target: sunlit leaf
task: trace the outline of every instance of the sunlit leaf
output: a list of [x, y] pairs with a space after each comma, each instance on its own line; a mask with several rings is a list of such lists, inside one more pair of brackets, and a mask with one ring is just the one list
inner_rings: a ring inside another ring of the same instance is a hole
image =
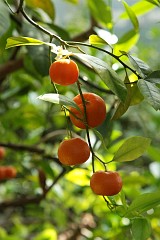
[[124, 1], [122, 1], [128, 15], [133, 25], [135, 30], [138, 31], [139, 27], [138, 19], [137, 19], [136, 15], [130, 6]]
[[135, 239], [139, 239], [144, 240], [148, 239], [151, 233], [151, 225], [148, 219], [144, 218], [140, 217], [142, 218], [134, 218], [132, 221], [132, 229], [131, 227], [132, 234], [134, 238]]
[[106, 46], [107, 42], [102, 39], [102, 38], [97, 35], [92, 34], [94, 35], [90, 35], [89, 39], [89, 43], [92, 45], [102, 45], [103, 44], [104, 45], [105, 44]]
[[140, 79], [137, 84], [138, 84], [139, 89], [140, 91], [143, 95], [146, 101], [156, 110], [160, 110], [160, 89], [155, 85], [157, 84], [151, 83], [142, 79]]
[[115, 154], [113, 160], [114, 161], [122, 162], [135, 160], [136, 159], [142, 155], [146, 151], [149, 146], [151, 142], [152, 141], [148, 138], [143, 137], [139, 136], [133, 136], [135, 137], [131, 137], [125, 140], [118, 150]]
[[123, 35], [119, 40], [118, 42], [114, 47], [114, 53], [117, 55], [121, 54], [120, 53], [120, 51], [124, 51], [127, 52], [132, 49], [133, 45], [134, 47], [138, 41], [140, 36], [138, 32], [137, 32], [133, 29], [134, 30], [130, 30]]
[[156, 6], [160, 7], [160, 2], [157, 0], [144, 0]]
[[[136, 16], [142, 15], [143, 13], [143, 15], [148, 12], [152, 10], [155, 6], [153, 6], [150, 2], [149, 4], [149, 0], [147, 3], [147, 0], [145, 1], [139, 1], [132, 5], [131, 8], [136, 14]], [[120, 17], [120, 18], [127, 19], [129, 18], [128, 14], [125, 12], [121, 14]]]
[[157, 192], [145, 193], [140, 195], [134, 200], [133, 201], [127, 210], [126, 214], [125, 215], [125, 216], [129, 216], [131, 214], [135, 215], [135, 212], [138, 212], [140, 214], [146, 212], [146, 211], [155, 207], [159, 205], [160, 203], [160, 193], [158, 190]]
[[85, 54], [75, 54], [79, 59], [85, 62], [90, 65], [99, 76], [102, 80], [113, 93], [118, 96], [121, 101], [125, 101], [126, 96], [127, 92], [124, 82], [123, 82], [115, 71], [105, 62], [98, 58]]
[[45, 44], [44, 42], [37, 39], [27, 37], [23, 37], [19, 36], [21, 37], [11, 37], [7, 39], [6, 49], [13, 47], [19, 46], [32, 45], [40, 45]]

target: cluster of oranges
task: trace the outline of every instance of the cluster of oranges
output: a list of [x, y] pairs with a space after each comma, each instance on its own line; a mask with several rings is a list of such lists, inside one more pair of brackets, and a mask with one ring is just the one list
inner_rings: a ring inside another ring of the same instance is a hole
[[[9, 179], [16, 177], [17, 172], [15, 168], [12, 166], [0, 166], [0, 180]], [[1, 147], [0, 148], [0, 160], [3, 160], [5, 156], [6, 152], [5, 153], [5, 148]]]
[[[77, 95], [72, 100], [77, 104], [77, 108], [70, 107], [69, 112], [69, 116], [72, 124], [81, 129], [94, 128], [102, 124], [106, 117], [106, 106], [104, 100], [99, 96], [91, 92], [86, 92]], [[89, 159], [90, 153], [90, 148], [86, 141], [80, 137], [70, 138], [71, 139], [63, 140], [60, 144], [58, 150], [58, 157], [60, 162], [65, 165], [72, 166], [84, 163]], [[90, 182], [90, 186], [93, 192], [98, 195], [107, 196], [111, 196], [116, 194], [120, 192], [122, 187], [122, 180], [120, 176], [117, 172], [111, 171], [95, 171], [91, 177]], [[53, 83], [58, 84], [64, 86], [70, 85], [77, 82], [79, 75], [79, 70], [77, 64], [73, 60], [67, 59], [59, 59], [51, 64], [49, 71], [50, 77]]]

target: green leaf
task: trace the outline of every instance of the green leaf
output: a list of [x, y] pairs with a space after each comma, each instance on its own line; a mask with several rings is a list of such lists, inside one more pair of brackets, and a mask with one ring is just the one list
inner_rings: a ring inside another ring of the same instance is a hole
[[135, 44], [138, 42], [139, 36], [140, 36], [138, 32], [137, 32], [133, 29], [127, 32], [120, 38], [118, 42], [114, 47], [114, 54], [118, 55], [120, 52], [121, 51], [129, 52], [127, 51], [131, 50], [132, 47], [136, 45]]
[[130, 56], [132, 55], [128, 54], [127, 55], [131, 63], [137, 71], [142, 77], [143, 78], [145, 78], [147, 75], [151, 74], [152, 70], [151, 69], [145, 62], [140, 59], [136, 57]]
[[111, 10], [110, 6], [106, 4], [104, 0], [98, 0], [98, 4], [97, 5], [97, 0], [88, 0], [88, 5], [92, 15], [97, 21], [98, 22], [101, 24], [105, 27], [110, 28], [108, 29], [112, 28], [112, 17]]
[[9, 12], [5, 4], [1, 1], [0, 4], [0, 37], [9, 29], [10, 25], [10, 21]]
[[119, 77], [117, 73], [105, 62], [98, 58], [85, 54], [73, 54], [81, 60], [85, 62], [93, 68], [93, 69], [99, 76], [102, 80], [107, 86], [115, 95], [119, 97], [120, 100], [124, 102], [127, 94], [127, 91], [124, 83]]
[[148, 2], [156, 6], [160, 7], [160, 2], [157, 0], [145, 0]]
[[55, 178], [55, 174], [53, 170], [49, 164], [50, 163], [46, 161], [42, 161], [41, 160], [40, 165], [44, 171], [46, 173], [52, 178], [54, 179]]
[[38, 0], [25, 0], [26, 5], [32, 8], [39, 8], [41, 9], [48, 14], [49, 17], [53, 20], [54, 20], [55, 14], [54, 6], [51, 0], [40, 1]]
[[102, 38], [97, 35], [93, 35], [95, 34], [89, 36], [89, 43], [92, 45], [101, 45], [104, 44], [102, 45], [106, 44], [104, 45], [109, 44], [107, 42], [102, 39]]
[[143, 96], [140, 92], [137, 86], [137, 83], [133, 83], [133, 85], [130, 81], [129, 83], [129, 78], [126, 83], [126, 79], [125, 81], [127, 89], [128, 90], [126, 99], [124, 103], [119, 101], [119, 102], [115, 111], [112, 117], [112, 120], [115, 120], [119, 118], [128, 110], [129, 106], [135, 105], [141, 102], [144, 98]]
[[135, 30], [138, 31], [139, 29], [139, 25], [138, 20], [134, 12], [130, 6], [129, 8], [129, 5], [124, 1], [122, 1], [128, 15], [133, 25]]
[[131, 229], [133, 237], [136, 240], [138, 239], [143, 240], [147, 240], [151, 234], [151, 225], [147, 218], [136, 218], [132, 220], [132, 227]]
[[127, 210], [125, 214], [126, 217], [132, 214], [135, 215], [135, 212], [138, 212], [138, 214], [141, 214], [159, 205], [160, 203], [160, 191], [156, 191], [158, 192], [145, 193], [140, 195], [134, 200], [133, 201]]
[[11, 37], [7, 39], [6, 49], [13, 47], [19, 46], [30, 45], [40, 45], [45, 44], [44, 42], [37, 39], [27, 37], [23, 37], [19, 36], [21, 37]]
[[151, 82], [151, 83], [160, 84], [160, 70], [156, 70], [158, 71], [154, 71], [145, 78], [145, 80]]
[[[134, 12], [135, 14], [136, 12], [136, 16], [143, 15], [148, 12], [152, 10], [154, 7], [152, 4], [146, 1], [141, 1], [137, 2], [133, 5], [130, 7]], [[128, 14], [125, 12], [121, 14], [120, 17], [120, 18], [127, 19], [128, 19], [129, 15], [128, 17]]]
[[160, 162], [160, 156], [159, 158], [160, 154], [160, 150], [158, 146], [156, 147], [150, 146], [148, 150], [148, 157], [149, 155], [152, 160], [153, 161]]
[[144, 100], [144, 98], [139, 89], [137, 85], [137, 83], [134, 83], [131, 88], [131, 97], [130, 106], [133, 106], [138, 104]]
[[146, 151], [149, 146], [151, 142], [152, 141], [148, 138], [143, 137], [139, 136], [134, 136], [136, 137], [131, 137], [125, 140], [118, 150], [115, 154], [113, 160], [114, 161], [122, 162], [135, 160], [136, 159], [142, 155]]
[[79, 0], [64, 0], [67, 2], [74, 4], [78, 4]]
[[32, 63], [39, 74], [44, 77], [44, 76], [48, 76], [49, 73], [50, 61], [48, 54], [48, 48], [45, 44], [42, 48], [42, 46], [31, 46], [27, 47], [28, 53], [28, 54], [32, 60]]
[[38, 98], [38, 99], [49, 102], [57, 104], [70, 106], [75, 108], [79, 110], [80, 110], [78, 106], [74, 101], [63, 95], [51, 93], [47, 93], [49, 94], [40, 95]]
[[140, 91], [143, 95], [146, 101], [156, 110], [160, 110], [160, 89], [155, 85], [157, 84], [151, 83], [142, 79], [140, 79], [137, 84], [138, 84], [139, 89]]
[[99, 138], [103, 145], [106, 151], [109, 151], [106, 146], [105, 140], [104, 139], [101, 133], [95, 129], [94, 128], [92, 129], [96, 136]]

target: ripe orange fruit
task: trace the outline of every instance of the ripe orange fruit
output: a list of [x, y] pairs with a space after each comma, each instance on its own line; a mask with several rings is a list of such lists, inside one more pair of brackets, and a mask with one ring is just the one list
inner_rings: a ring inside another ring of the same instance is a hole
[[6, 167], [2, 166], [0, 168], [0, 180], [4, 179], [5, 177], [5, 168]]
[[8, 179], [16, 177], [17, 172], [15, 168], [11, 166], [6, 166], [5, 169], [5, 178]]
[[112, 196], [117, 194], [121, 191], [122, 187], [122, 180], [120, 176], [117, 172], [113, 171], [98, 171], [94, 173], [93, 174], [90, 180], [90, 186], [93, 192], [98, 195], [107, 196]]
[[86, 141], [78, 137], [74, 138], [72, 138], [67, 140], [63, 140], [60, 144], [58, 150], [58, 156], [59, 160], [62, 164], [70, 166], [75, 165], [81, 164], [87, 161], [90, 155], [90, 149]]
[[79, 70], [77, 64], [72, 60], [68, 59], [61, 59], [52, 63], [49, 69], [49, 74], [52, 81], [57, 84], [64, 86], [70, 85], [74, 83], [78, 80], [79, 72]]
[[[85, 101], [87, 117], [87, 121], [88, 127], [93, 128], [98, 126], [105, 120], [106, 114], [106, 106], [104, 100], [99, 96], [93, 93], [87, 92], [82, 94], [84, 95], [83, 96]], [[84, 120], [84, 114], [85, 112], [83, 102], [80, 94], [73, 98], [73, 101], [77, 104], [80, 109], [80, 111], [73, 107], [70, 108], [70, 119], [73, 124], [78, 127], [82, 129], [85, 129], [86, 127]]]
[[1, 160], [5, 157], [6, 151], [5, 153], [5, 148], [4, 147], [0, 147], [0, 160]]
[[1, 167], [0, 168], [0, 180], [4, 179], [8, 179], [16, 177], [17, 172], [15, 168], [11, 166], [3, 166]]

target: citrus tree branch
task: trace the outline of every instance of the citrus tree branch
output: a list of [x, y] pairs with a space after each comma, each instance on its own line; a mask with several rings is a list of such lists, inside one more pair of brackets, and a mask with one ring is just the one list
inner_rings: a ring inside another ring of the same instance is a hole
[[64, 167], [61, 172], [59, 174], [54, 180], [52, 184], [47, 188], [45, 192], [42, 192], [44, 193], [33, 197], [24, 197], [24, 196], [18, 199], [14, 200], [5, 201], [0, 203], [0, 209], [1, 211], [7, 208], [12, 207], [25, 207], [25, 205], [32, 204], [38, 204], [45, 198], [47, 194], [55, 184], [57, 184], [58, 181], [64, 176], [67, 171]]
[[44, 149], [32, 146], [20, 145], [21, 144], [6, 143], [0, 142], [0, 146], [2, 146], [6, 148], [9, 148], [16, 151], [18, 150], [19, 151], [27, 151], [31, 153], [35, 153], [41, 155], [43, 155], [44, 158], [53, 160], [58, 164], [61, 166], [62, 166], [58, 160], [58, 158], [52, 156], [47, 154], [46, 156], [45, 151]]
[[21, 0], [19, 4], [18, 8], [16, 12], [13, 11], [9, 4], [7, 0], [4, 0], [7, 5], [12, 13], [14, 14], [18, 14], [21, 13], [24, 18], [31, 24], [41, 31], [53, 38], [57, 39], [62, 45], [65, 45], [65, 41], [60, 38], [60, 37], [53, 33], [48, 30], [35, 22], [33, 19], [31, 19], [25, 11], [23, 6], [24, 2], [24, 0]]
[[115, 59], [120, 63], [121, 63], [124, 68], [128, 69], [135, 74], [138, 78], [139, 79], [141, 79], [141, 76], [133, 69], [125, 63], [119, 58], [122, 56], [118, 56], [114, 54], [113, 53], [106, 50], [102, 48], [97, 47], [93, 45], [81, 42], [66, 41], [68, 42], [65, 42], [69, 45], [67, 46], [73, 46], [71, 47], [79, 45], [88, 47], [96, 49], [105, 53], [111, 56]]

